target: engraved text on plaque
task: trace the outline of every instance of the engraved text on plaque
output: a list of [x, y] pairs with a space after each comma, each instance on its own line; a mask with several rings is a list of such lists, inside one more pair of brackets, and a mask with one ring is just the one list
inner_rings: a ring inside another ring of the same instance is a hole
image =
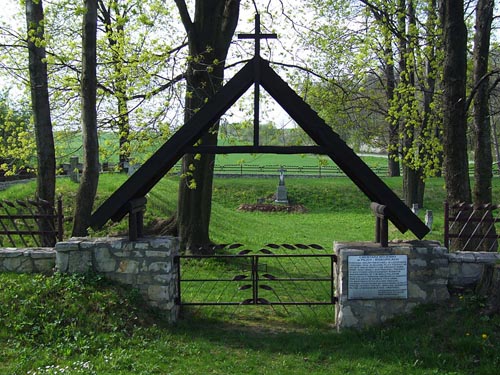
[[407, 255], [381, 255], [379, 256], [348, 256], [348, 299], [408, 299]]

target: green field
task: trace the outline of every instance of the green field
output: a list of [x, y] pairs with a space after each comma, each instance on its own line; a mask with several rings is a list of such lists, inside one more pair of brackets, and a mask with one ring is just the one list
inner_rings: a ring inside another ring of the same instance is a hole
[[[180, 322], [174, 326], [165, 325], [155, 311], [145, 311], [141, 300], [136, 292], [111, 283], [96, 276], [56, 276], [0, 274], [0, 374], [320, 374], [413, 374], [466, 375], [495, 374], [500, 364], [500, 316], [483, 314], [484, 301], [470, 294], [456, 296], [446, 305], [420, 307], [411, 315], [393, 320], [381, 326], [357, 332], [348, 330], [339, 334], [333, 327], [333, 311], [330, 306], [311, 309], [255, 307], [185, 309]], [[268, 243], [318, 243], [331, 252], [333, 241], [373, 241], [374, 219], [368, 208], [369, 202], [348, 178], [337, 178], [287, 178], [286, 183], [290, 200], [307, 208], [308, 212], [292, 214], [243, 212], [237, 209], [241, 203], [254, 203], [257, 199], [270, 197], [275, 191], [278, 178], [216, 178], [214, 184], [211, 235], [216, 243], [242, 243], [255, 250]], [[178, 177], [165, 177], [148, 195], [146, 223], [168, 218], [176, 209]], [[444, 187], [442, 179], [436, 178], [427, 182], [425, 208], [434, 210], [434, 229], [426, 238], [442, 240]], [[105, 174], [101, 176], [97, 201], [102, 202], [125, 179], [125, 175]], [[58, 192], [64, 195], [66, 217], [71, 218], [72, 203], [77, 186], [65, 177], [58, 180]], [[0, 199], [14, 199], [33, 194], [35, 183], [13, 186], [0, 193]], [[199, 275], [212, 276], [233, 266], [218, 263], [191, 270]], [[127, 223], [110, 224], [94, 236], [123, 233]], [[402, 183], [401, 178], [385, 178], [385, 182], [399, 194]], [[412, 233], [401, 234], [391, 225], [390, 239], [413, 239]], [[494, 179], [494, 200], [500, 201], [500, 180]], [[267, 264], [269, 268], [278, 269], [278, 264]]]
[[[214, 183], [211, 228], [211, 238], [217, 243], [226, 243], [239, 242], [255, 247], [270, 242], [316, 242], [331, 250], [333, 241], [371, 241], [374, 237], [374, 218], [369, 209], [370, 202], [347, 177], [323, 178], [286, 178], [289, 199], [292, 204], [302, 204], [308, 212], [295, 214], [250, 212], [239, 211], [238, 207], [242, 204], [256, 203], [258, 199], [271, 199], [277, 190], [278, 176], [274, 178], [216, 178]], [[145, 218], [146, 224], [167, 219], [176, 211], [179, 177], [165, 177], [147, 194], [148, 204]], [[433, 231], [425, 238], [443, 241], [443, 204], [445, 197], [444, 183], [442, 178], [432, 178], [426, 182], [425, 208], [419, 211], [419, 215], [423, 220], [426, 209], [434, 211]], [[63, 196], [66, 221], [66, 233], [70, 233], [73, 202], [77, 186], [67, 178], [59, 178], [57, 192]], [[127, 177], [123, 174], [102, 174], [100, 184], [95, 207], [107, 198]], [[14, 200], [20, 196], [33, 196], [35, 189], [34, 182], [18, 185], [0, 193], [0, 198], [4, 198]], [[128, 228], [125, 221], [121, 223], [110, 223], [101, 231], [93, 233], [94, 236], [123, 233]], [[402, 178], [383, 178], [387, 185], [401, 196]], [[411, 239], [415, 237], [409, 232], [403, 234], [390, 225], [389, 239]], [[500, 180], [495, 178], [493, 189], [493, 201], [500, 201]]]
[[[216, 155], [216, 166], [227, 165], [278, 166], [303, 166], [316, 167], [320, 165], [327, 166], [333, 166], [334, 164], [328, 157], [313, 155], [285, 155], [263, 154], [230, 154], [226, 155]], [[79, 132], [58, 132], [55, 134], [56, 152], [59, 163], [69, 163], [70, 157], [75, 156], [82, 158], [81, 135]], [[142, 163], [155, 151], [162, 145], [164, 141], [159, 135], [145, 136], [139, 133], [131, 143], [132, 157], [132, 163]], [[99, 137], [100, 153], [100, 161], [114, 164], [118, 163], [118, 139], [115, 133], [108, 132], [101, 132]], [[362, 157], [372, 168], [387, 168], [387, 163], [386, 157]], [[228, 144], [228, 141], [220, 139], [219, 144], [223, 145]]]

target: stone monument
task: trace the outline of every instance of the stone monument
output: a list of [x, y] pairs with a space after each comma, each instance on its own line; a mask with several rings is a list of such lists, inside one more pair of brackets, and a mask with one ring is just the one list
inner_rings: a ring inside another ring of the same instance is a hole
[[75, 156], [70, 158], [70, 165], [69, 174], [71, 181], [78, 183], [80, 182], [79, 163], [79, 158]]
[[288, 204], [287, 191], [285, 184], [285, 178], [284, 174], [286, 170], [285, 170], [283, 166], [280, 166], [282, 167], [278, 170], [280, 174], [279, 179], [279, 184], [278, 184], [276, 196], [275, 203], [286, 204]]

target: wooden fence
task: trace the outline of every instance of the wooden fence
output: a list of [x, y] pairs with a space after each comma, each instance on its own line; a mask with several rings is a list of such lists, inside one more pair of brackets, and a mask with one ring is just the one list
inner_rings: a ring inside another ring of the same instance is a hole
[[57, 241], [61, 241], [64, 235], [63, 224], [63, 218], [62, 201], [60, 197], [57, 202], [57, 208], [53, 207], [49, 202], [40, 199], [32, 200], [17, 200], [14, 202], [7, 200], [0, 201], [0, 247], [53, 247]]
[[[286, 176], [303, 177], [315, 177], [319, 178], [326, 177], [340, 177], [345, 176], [344, 172], [336, 165], [319, 166], [309, 165], [311, 166], [275, 165], [236, 164], [223, 164], [214, 166], [214, 173], [219, 176], [237, 177], [250, 176], [262, 177], [269, 176], [279, 176], [280, 169], [283, 168]], [[376, 167], [371, 169], [379, 176], [387, 176], [387, 167]], [[174, 167], [174, 172], [180, 172], [180, 167]]]
[[445, 201], [444, 214], [444, 245], [452, 251], [497, 251], [500, 229], [499, 225], [500, 221], [500, 205], [489, 204], [477, 205], [462, 203], [451, 205]]

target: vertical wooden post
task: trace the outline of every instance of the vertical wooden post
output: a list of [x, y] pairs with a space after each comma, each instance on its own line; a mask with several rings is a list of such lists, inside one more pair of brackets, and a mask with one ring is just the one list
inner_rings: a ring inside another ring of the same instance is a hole
[[64, 233], [64, 228], [63, 224], [64, 218], [62, 202], [62, 198], [63, 197], [59, 196], [57, 202], [57, 220], [58, 224], [57, 237], [59, 241], [63, 241]]
[[447, 248], [449, 248], [449, 205], [448, 201], [445, 201], [444, 204], [444, 246]]
[[379, 218], [380, 222], [380, 245], [383, 247], [388, 247], [388, 220], [385, 216], [385, 214], [384, 213], [383, 217]]
[[145, 206], [147, 201], [145, 197], [141, 197], [128, 202], [129, 220], [129, 240], [134, 241], [143, 236], [143, 222]]
[[375, 216], [376, 220], [375, 229], [375, 241], [379, 243], [383, 247], [388, 247], [388, 220], [386, 216], [386, 206], [372, 201], [370, 207]]
[[136, 213], [132, 212], [129, 212], [129, 223], [128, 227], [129, 239], [131, 241], [136, 241], [138, 238], [137, 224]]

